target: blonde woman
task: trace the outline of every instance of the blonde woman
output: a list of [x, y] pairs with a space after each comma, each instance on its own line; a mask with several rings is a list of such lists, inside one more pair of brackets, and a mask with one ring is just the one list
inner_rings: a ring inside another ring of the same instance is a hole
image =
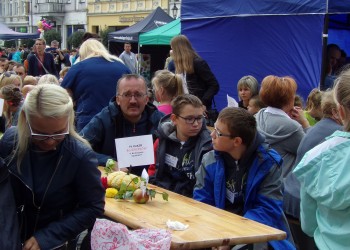
[[7, 130], [0, 141], [0, 156], [5, 160], [11, 174], [11, 182], [15, 197], [20, 219], [23, 219], [21, 229], [23, 249], [75, 249], [77, 236], [83, 231], [93, 226], [97, 216], [103, 215], [104, 203], [104, 190], [102, 186], [95, 156], [88, 143], [74, 131], [74, 118], [73, 103], [66, 90], [54, 84], [43, 84], [35, 87], [28, 95], [23, 104], [17, 127], [12, 127]]
[[22, 80], [20, 76], [16, 75], [17, 74], [11, 71], [6, 71], [0, 75], [0, 88], [4, 87], [4, 86], [13, 84], [14, 85], [18, 87], [20, 87], [22, 84]]
[[42, 76], [41, 76], [39, 80], [38, 81], [37, 85], [44, 84], [54, 84], [59, 85], [59, 80], [56, 78], [57, 77], [51, 74], [47, 74]]
[[184, 94], [183, 88], [182, 81], [181, 77], [167, 70], [158, 70], [152, 80], [152, 83], [155, 94], [156, 99], [159, 103], [158, 110], [164, 113], [164, 114], [168, 114], [172, 113], [172, 107], [171, 103], [174, 98], [180, 95]]
[[208, 111], [211, 108], [213, 97], [218, 93], [219, 89], [219, 85], [217, 80], [206, 61], [199, 56], [193, 48], [190, 42], [186, 36], [182, 35], [179, 35], [174, 37], [171, 41], [171, 47], [173, 51], [173, 58], [177, 74], [182, 74], [183, 77], [185, 93], [193, 94], [199, 98]]
[[306, 118], [309, 122], [310, 126], [314, 126], [322, 117], [323, 114], [322, 113], [321, 104], [323, 92], [316, 88], [312, 90], [308, 96], [306, 103], [306, 107], [304, 113]]
[[109, 53], [102, 43], [94, 39], [87, 39], [82, 45], [79, 50], [81, 62], [72, 66], [62, 81], [61, 86], [68, 90], [72, 97], [76, 105], [76, 122], [77, 130], [79, 131], [98, 113], [105, 107], [106, 107], [111, 99], [115, 97], [116, 84], [119, 78], [124, 74], [129, 74], [130, 70], [123, 64], [119, 58], [110, 54]]

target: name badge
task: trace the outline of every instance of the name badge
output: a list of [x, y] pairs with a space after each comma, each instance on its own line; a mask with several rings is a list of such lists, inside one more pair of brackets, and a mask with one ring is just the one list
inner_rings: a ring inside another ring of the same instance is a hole
[[235, 193], [230, 190], [226, 188], [226, 198], [233, 204], [234, 203], [235, 195], [237, 193]]
[[170, 166], [175, 168], [177, 165], [178, 158], [168, 154], [166, 154], [165, 157], [165, 163]]

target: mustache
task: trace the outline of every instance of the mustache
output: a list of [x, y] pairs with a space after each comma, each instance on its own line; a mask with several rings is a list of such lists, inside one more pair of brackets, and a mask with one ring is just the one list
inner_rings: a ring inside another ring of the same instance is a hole
[[139, 108], [139, 105], [135, 104], [132, 104], [127, 107], [129, 108]]

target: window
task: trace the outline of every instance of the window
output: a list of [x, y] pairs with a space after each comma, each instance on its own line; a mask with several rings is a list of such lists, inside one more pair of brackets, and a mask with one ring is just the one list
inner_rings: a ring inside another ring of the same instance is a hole
[[18, 16], [18, 2], [15, 2], [14, 15], [17, 16]]

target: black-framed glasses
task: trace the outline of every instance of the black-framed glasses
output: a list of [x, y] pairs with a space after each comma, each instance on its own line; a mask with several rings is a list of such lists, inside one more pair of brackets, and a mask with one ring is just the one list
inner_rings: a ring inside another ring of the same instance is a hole
[[137, 93], [124, 93], [117, 96], [122, 96], [123, 98], [128, 99], [130, 100], [133, 96], [136, 100], [139, 100], [146, 96], [148, 94], [141, 93], [135, 92]]
[[219, 137], [228, 137], [232, 138], [234, 136], [227, 134], [225, 134], [221, 133], [214, 125], [214, 131], [216, 136]]
[[32, 138], [38, 141], [44, 141], [50, 139], [52, 139], [56, 141], [61, 140], [65, 138], [65, 136], [69, 134], [69, 122], [67, 126], [67, 131], [63, 133], [53, 134], [46, 134], [34, 133], [29, 123], [30, 122], [27, 122], [28, 126], [29, 126]]
[[195, 121], [197, 121], [197, 123], [202, 123], [205, 117], [205, 116], [202, 115], [197, 117], [190, 116], [188, 117], [183, 117], [179, 115], [175, 115], [185, 120], [185, 123], [190, 124], [194, 124]]

